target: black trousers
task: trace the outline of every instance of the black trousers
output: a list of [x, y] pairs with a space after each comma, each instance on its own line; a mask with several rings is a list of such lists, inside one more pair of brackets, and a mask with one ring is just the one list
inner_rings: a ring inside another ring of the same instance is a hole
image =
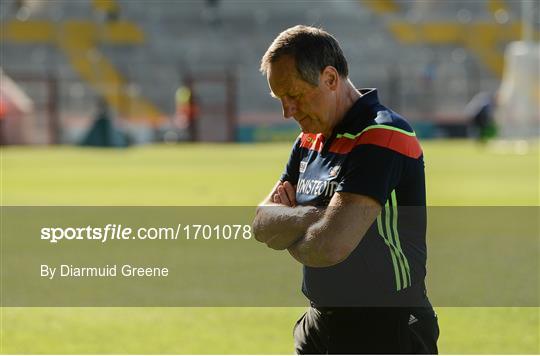
[[295, 350], [297, 354], [438, 354], [437, 341], [439, 334], [439, 329], [436, 315], [431, 308], [318, 308], [310, 307], [307, 311], [297, 322], [294, 328]]

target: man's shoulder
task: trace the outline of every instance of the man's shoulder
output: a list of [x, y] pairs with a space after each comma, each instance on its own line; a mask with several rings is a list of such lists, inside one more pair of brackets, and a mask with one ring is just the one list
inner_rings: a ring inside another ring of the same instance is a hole
[[397, 113], [389, 109], [385, 109], [377, 111], [376, 115], [369, 123], [368, 121], [368, 126], [378, 125], [391, 127], [392, 128], [403, 130], [409, 132], [414, 133], [413, 129], [409, 122], [403, 117]]
[[372, 145], [388, 149], [406, 156], [413, 158], [419, 158], [422, 154], [422, 150], [411, 125], [400, 115], [382, 106], [372, 113], [372, 117], [367, 117], [357, 120], [342, 131], [337, 133], [333, 146], [337, 152], [346, 154], [356, 147], [363, 145]]
[[405, 118], [399, 114], [381, 105], [377, 105], [370, 113], [363, 113], [362, 117], [357, 117], [349, 122], [346, 126], [340, 128], [338, 134], [359, 134], [366, 130], [374, 127], [383, 129], [386, 128], [390, 129], [392, 128], [401, 130], [412, 133], [414, 132], [413, 128]]

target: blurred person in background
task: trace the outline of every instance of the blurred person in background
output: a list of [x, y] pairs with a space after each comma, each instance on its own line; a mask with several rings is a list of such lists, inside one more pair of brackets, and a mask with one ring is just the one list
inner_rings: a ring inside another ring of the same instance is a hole
[[[298, 354], [394, 354], [437, 353], [438, 322], [427, 296], [424, 282], [426, 271], [426, 204], [424, 166], [422, 150], [411, 127], [404, 118], [379, 103], [377, 89], [356, 89], [348, 77], [348, 64], [336, 39], [324, 30], [305, 26], [295, 26], [279, 34], [262, 57], [261, 70], [267, 77], [272, 96], [281, 103], [284, 117], [296, 120], [303, 131], [295, 142], [284, 172], [270, 193], [257, 210], [253, 225], [256, 239], [274, 250], [286, 250], [304, 266], [302, 290], [310, 303], [308, 310], [297, 322], [294, 329], [295, 349]], [[402, 206], [415, 207], [417, 214], [405, 217], [397, 209]]]
[[97, 113], [94, 122], [81, 142], [81, 146], [112, 147], [127, 147], [130, 143], [126, 134], [115, 126], [113, 120], [113, 115], [106, 100], [103, 98], [97, 98]]
[[187, 133], [187, 139], [193, 142], [197, 140], [198, 133], [197, 130], [197, 119], [199, 115], [199, 109], [196, 98], [190, 85], [182, 85], [176, 90], [175, 95], [176, 117], [175, 122], [178, 127]]
[[496, 128], [494, 116], [496, 105], [497, 93], [481, 92], [474, 96], [472, 100], [469, 102], [465, 108], [465, 114], [469, 122], [473, 136], [481, 143], [485, 143], [489, 139], [496, 137]]

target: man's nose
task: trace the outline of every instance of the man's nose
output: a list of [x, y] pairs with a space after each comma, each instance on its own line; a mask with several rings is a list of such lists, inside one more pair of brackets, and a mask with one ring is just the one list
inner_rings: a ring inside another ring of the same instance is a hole
[[293, 100], [291, 100], [287, 98], [283, 98], [282, 100], [282, 104], [283, 114], [284, 118], [289, 118], [293, 117], [296, 112], [296, 105]]

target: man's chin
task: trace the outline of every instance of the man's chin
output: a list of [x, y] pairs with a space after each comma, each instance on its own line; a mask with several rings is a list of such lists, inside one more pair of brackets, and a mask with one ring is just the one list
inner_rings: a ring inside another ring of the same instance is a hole
[[310, 127], [306, 127], [302, 125], [299, 125], [301, 129], [302, 133], [307, 134], [318, 134], [319, 132], [319, 131], [315, 129]]

